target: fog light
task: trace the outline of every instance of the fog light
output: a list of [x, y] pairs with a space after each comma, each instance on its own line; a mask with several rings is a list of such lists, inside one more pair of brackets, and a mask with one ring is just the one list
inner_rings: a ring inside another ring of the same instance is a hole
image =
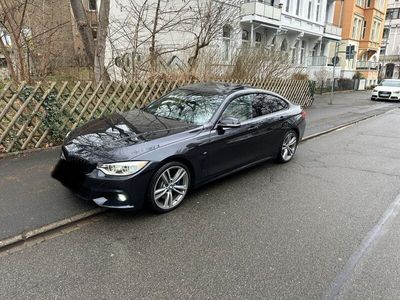
[[128, 200], [128, 197], [126, 195], [122, 194], [118, 194], [117, 199], [122, 202], [124, 202]]

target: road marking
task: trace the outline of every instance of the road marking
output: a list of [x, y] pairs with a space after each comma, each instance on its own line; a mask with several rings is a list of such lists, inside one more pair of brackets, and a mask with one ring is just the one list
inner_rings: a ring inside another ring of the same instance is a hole
[[385, 211], [379, 220], [371, 230], [367, 234], [360, 245], [357, 249], [351, 256], [347, 262], [343, 269], [336, 277], [331, 286], [331, 288], [324, 298], [324, 299], [328, 300], [335, 299], [339, 294], [343, 286], [346, 282], [351, 276], [355, 268], [366, 253], [377, 244], [379, 240], [382, 236], [385, 231], [389, 229], [394, 219], [396, 218], [400, 211], [400, 195], [398, 195]]

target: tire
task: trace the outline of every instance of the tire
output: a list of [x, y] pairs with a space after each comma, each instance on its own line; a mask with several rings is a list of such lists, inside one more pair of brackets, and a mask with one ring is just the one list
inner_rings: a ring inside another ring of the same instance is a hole
[[148, 202], [151, 209], [157, 213], [166, 213], [175, 209], [183, 202], [189, 190], [191, 182], [191, 178], [189, 170], [185, 164], [176, 161], [172, 161], [164, 165], [153, 175], [148, 191]]
[[293, 130], [288, 130], [290, 131], [286, 132], [279, 150], [278, 156], [277, 158], [278, 162], [282, 163], [286, 163], [290, 161], [294, 156], [296, 152], [298, 144], [298, 136], [297, 132]]

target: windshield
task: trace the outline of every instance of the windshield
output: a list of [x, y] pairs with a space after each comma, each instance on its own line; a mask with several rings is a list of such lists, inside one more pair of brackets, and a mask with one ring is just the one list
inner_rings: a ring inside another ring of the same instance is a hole
[[381, 82], [380, 85], [383, 86], [396, 87], [400, 87], [400, 80], [385, 80]]
[[210, 120], [217, 109], [221, 104], [225, 97], [220, 95], [201, 95], [192, 91], [176, 90], [152, 103], [143, 110], [156, 116], [157, 116], [199, 125], [203, 125]]

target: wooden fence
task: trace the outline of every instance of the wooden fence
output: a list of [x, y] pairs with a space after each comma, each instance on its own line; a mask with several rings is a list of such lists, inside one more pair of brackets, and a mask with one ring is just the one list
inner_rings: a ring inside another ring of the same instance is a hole
[[[0, 153], [5, 153], [56, 145], [60, 143], [67, 132], [85, 122], [109, 114], [142, 107], [150, 101], [160, 97], [172, 89], [194, 82], [191, 80], [161, 80], [126, 82], [111, 82], [107, 84], [102, 83], [95, 85], [90, 82], [60, 82], [38, 83], [31, 85], [24, 83], [17, 85], [9, 83], [0, 91]], [[313, 99], [311, 84], [309, 81], [289, 80], [257, 80], [241, 81], [237, 80], [229, 82], [249, 85], [273, 91], [282, 95], [291, 101], [306, 107], [311, 106]]]

